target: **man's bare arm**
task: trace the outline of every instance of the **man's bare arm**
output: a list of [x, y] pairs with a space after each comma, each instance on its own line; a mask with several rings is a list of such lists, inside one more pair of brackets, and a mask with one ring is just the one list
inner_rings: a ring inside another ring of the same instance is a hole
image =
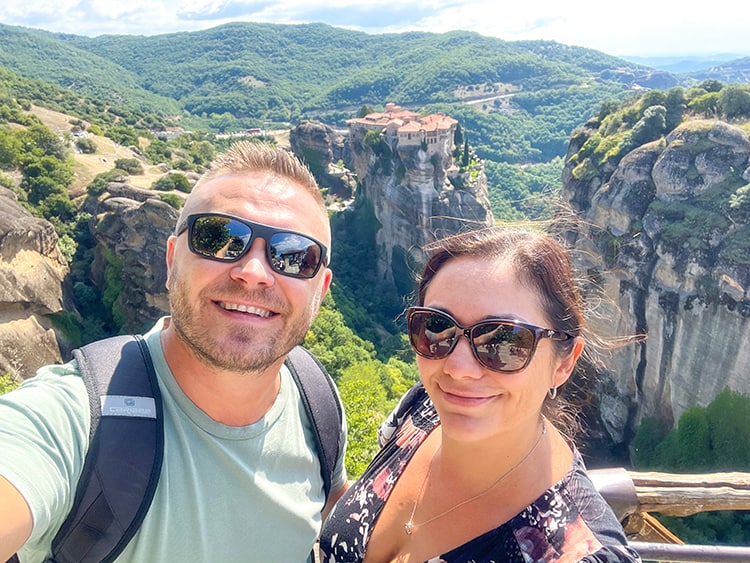
[[322, 512], [322, 519], [324, 522], [334, 505], [337, 500], [342, 496], [349, 486], [348, 480], [338, 491], [332, 492], [329, 495], [328, 499], [324, 508]]
[[6, 561], [24, 544], [31, 534], [33, 522], [31, 511], [23, 496], [8, 480], [0, 475], [0, 561]]

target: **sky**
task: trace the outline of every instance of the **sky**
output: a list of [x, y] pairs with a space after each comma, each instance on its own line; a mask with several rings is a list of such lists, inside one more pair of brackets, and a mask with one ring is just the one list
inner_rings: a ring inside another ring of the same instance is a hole
[[290, 24], [322, 22], [333, 26], [375, 34], [410, 31], [445, 32], [453, 30], [467, 30], [509, 41], [524, 40], [547, 40], [594, 49], [616, 56], [654, 57], [659, 56], [709, 57], [719, 54], [750, 56], [750, 10], [733, 0], [715, 0], [697, 5], [678, 0], [631, 0], [616, 3], [599, 0], [433, 0], [82, 0], [3, 0], [0, 4], [0, 23], [87, 36], [108, 34], [149, 35], [205, 29], [236, 21]]

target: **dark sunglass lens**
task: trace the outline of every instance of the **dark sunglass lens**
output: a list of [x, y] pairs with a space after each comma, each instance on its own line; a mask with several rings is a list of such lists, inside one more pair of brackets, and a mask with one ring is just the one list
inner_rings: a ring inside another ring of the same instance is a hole
[[314, 241], [304, 236], [293, 233], [282, 233], [272, 235], [270, 243], [270, 259], [273, 269], [280, 273], [294, 276], [307, 277], [314, 275], [322, 259], [322, 248]]
[[446, 356], [451, 352], [457, 333], [457, 327], [451, 319], [438, 313], [424, 312], [416, 312], [410, 317], [409, 334], [411, 342], [417, 352], [425, 357], [438, 359]]
[[533, 332], [523, 327], [508, 323], [489, 322], [475, 327], [472, 333], [472, 340], [477, 354], [481, 362], [490, 369], [497, 371], [515, 371], [523, 368], [526, 364], [533, 349], [535, 336]]
[[234, 260], [243, 254], [252, 235], [251, 229], [246, 225], [230, 218], [218, 216], [201, 216], [194, 221], [190, 234], [193, 250], [200, 255], [229, 261]]

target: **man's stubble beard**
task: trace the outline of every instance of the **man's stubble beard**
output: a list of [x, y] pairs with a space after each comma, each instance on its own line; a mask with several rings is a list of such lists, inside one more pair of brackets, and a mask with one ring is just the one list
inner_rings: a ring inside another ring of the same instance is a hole
[[[169, 286], [169, 294], [171, 314], [171, 324], [180, 340], [206, 365], [223, 370], [241, 373], [259, 373], [266, 369], [288, 353], [293, 347], [302, 341], [312, 322], [312, 311], [308, 310], [302, 316], [288, 317], [284, 329], [273, 334], [268, 330], [238, 326], [229, 343], [216, 341], [208, 323], [201, 319], [200, 310], [189, 303], [187, 283], [177, 276]], [[241, 291], [235, 286], [229, 287], [219, 293], [230, 302], [232, 293], [238, 296], [237, 301], [251, 299], [269, 305], [273, 310], [283, 311], [287, 309], [275, 296], [262, 290], [253, 292]], [[198, 298], [200, 303], [208, 303], [210, 300]], [[317, 303], [315, 299], [313, 311]]]

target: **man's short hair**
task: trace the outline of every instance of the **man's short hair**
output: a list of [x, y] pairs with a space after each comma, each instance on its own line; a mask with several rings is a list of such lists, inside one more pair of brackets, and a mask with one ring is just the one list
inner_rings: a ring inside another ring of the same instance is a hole
[[[321, 210], [326, 213], [325, 203], [318, 185], [314, 177], [308, 167], [290, 151], [267, 143], [248, 141], [239, 141], [214, 159], [208, 171], [204, 173], [196, 184], [193, 190], [219, 176], [229, 174], [236, 175], [256, 171], [266, 171], [273, 175], [288, 179], [303, 187], [314, 199], [318, 204]], [[185, 208], [177, 222], [176, 231], [183, 224], [184, 220]]]

